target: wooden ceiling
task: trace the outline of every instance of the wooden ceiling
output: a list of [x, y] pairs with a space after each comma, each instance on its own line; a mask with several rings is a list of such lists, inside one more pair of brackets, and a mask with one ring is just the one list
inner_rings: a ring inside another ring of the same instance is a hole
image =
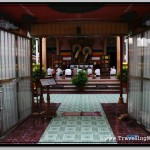
[[[77, 3], [73, 2], [71, 3], [61, 2], [63, 3], [57, 2], [55, 3], [53, 2], [49, 3], [0, 3], [0, 19], [7, 18], [21, 25], [25, 23], [37, 24], [54, 22], [61, 21], [92, 21], [119, 22], [132, 21], [132, 20], [140, 22], [146, 17], [150, 15], [150, 3], [99, 3], [95, 2], [91, 3], [87, 2]], [[77, 8], [80, 12], [76, 12]], [[61, 11], [66, 11], [67, 12], [63, 12]], [[91, 6], [91, 11], [90, 9]], [[59, 9], [60, 11], [57, 10]]]
[[[96, 33], [94, 33], [92, 29], [91, 32], [96, 35], [97, 33], [98, 35], [102, 34], [102, 28], [97, 28], [97, 26], [104, 26], [107, 22], [112, 23], [118, 23], [118, 25], [121, 23], [127, 23], [129, 31], [132, 28], [137, 30], [145, 25], [145, 20], [148, 20], [148, 24], [150, 24], [150, 3], [131, 3], [106, 2], [108, 3], [100, 2], [52, 2], [48, 3], [44, 2], [45, 3], [38, 2], [26, 3], [0, 3], [0, 23], [4, 20], [8, 20], [13, 23], [20, 27], [28, 30], [32, 30], [33, 25], [37, 32], [38, 24], [43, 25], [42, 31], [48, 23], [49, 25], [56, 27], [58, 22], [60, 26], [62, 23], [64, 27], [70, 22], [78, 26], [81, 22], [85, 27], [84, 22], [89, 29], [90, 24], [96, 24], [93, 22], [97, 22], [96, 28], [94, 26], [91, 28], [95, 28]], [[36, 33], [44, 36], [48, 35], [52, 35], [55, 33], [48, 33], [49, 28], [43, 33]], [[65, 33], [61, 35], [68, 34], [72, 34], [77, 31], [70, 30], [71, 33]], [[110, 32], [116, 32], [116, 28], [115, 30], [107, 33], [114, 35]], [[87, 34], [91, 34], [90, 31], [86, 32]], [[119, 29], [117, 25], [116, 27], [118, 29], [117, 34]], [[107, 30], [103, 33], [106, 34]], [[70, 28], [75, 28], [71, 26]], [[114, 27], [109, 27], [110, 29]], [[55, 30], [57, 31], [57, 27]], [[81, 27], [82, 29], [82, 24]], [[123, 32], [118, 32], [121, 33]]]

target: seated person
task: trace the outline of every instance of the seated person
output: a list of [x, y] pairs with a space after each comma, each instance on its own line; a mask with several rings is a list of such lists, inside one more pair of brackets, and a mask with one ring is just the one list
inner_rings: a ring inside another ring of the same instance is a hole
[[89, 66], [87, 70], [88, 76], [92, 75], [92, 68]]
[[66, 68], [65, 71], [65, 76], [67, 77], [71, 77], [72, 73], [72, 70], [70, 68]]
[[87, 70], [84, 66], [83, 71], [83, 72], [87, 72]]
[[63, 75], [63, 72], [61, 68], [59, 66], [56, 70], [56, 75], [60, 76]]
[[78, 69], [76, 65], [73, 69], [73, 75], [76, 75], [77, 73], [77, 69]]
[[112, 69], [111, 67], [110, 74], [111, 75], [116, 75], [116, 70], [114, 65]]
[[54, 74], [54, 68], [53, 70], [51, 66], [49, 66], [49, 68], [47, 70], [47, 76], [52, 76], [53, 72]]
[[95, 75], [99, 77], [100, 75], [100, 69], [98, 68], [96, 68], [94, 74], [95, 72]]
[[77, 73], [81, 70], [83, 69], [80, 67], [77, 69]]

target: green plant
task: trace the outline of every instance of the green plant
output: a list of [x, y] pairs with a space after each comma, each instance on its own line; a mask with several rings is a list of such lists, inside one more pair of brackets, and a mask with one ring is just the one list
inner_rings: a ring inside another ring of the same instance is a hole
[[[127, 67], [123, 67], [122, 70], [122, 81], [126, 83], [127, 83], [128, 79], [128, 68]], [[120, 73], [117, 74], [117, 79], [121, 80], [120, 79]]]
[[[40, 79], [40, 64], [34, 64], [33, 62], [32, 67], [32, 77], [33, 81], [35, 81], [39, 79]], [[43, 67], [42, 69], [42, 77], [45, 77], [46, 73], [45, 69]]]
[[77, 87], [84, 87], [88, 81], [88, 79], [87, 72], [85, 71], [80, 70], [75, 76], [73, 76], [71, 80], [73, 85], [75, 85]]

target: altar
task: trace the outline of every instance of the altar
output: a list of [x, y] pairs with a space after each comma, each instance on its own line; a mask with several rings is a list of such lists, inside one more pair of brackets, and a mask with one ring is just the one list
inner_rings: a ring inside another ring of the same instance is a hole
[[86, 68], [91, 67], [93, 70], [93, 66], [95, 65], [77, 65], [71, 64], [70, 67], [70, 69], [74, 69], [75, 67], [83, 69], [84, 68]]

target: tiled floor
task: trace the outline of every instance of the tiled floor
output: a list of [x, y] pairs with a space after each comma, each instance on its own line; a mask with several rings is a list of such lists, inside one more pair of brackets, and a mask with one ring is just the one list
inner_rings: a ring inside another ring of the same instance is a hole
[[[51, 101], [54, 102], [58, 101], [57, 102], [61, 103], [61, 105], [58, 110], [57, 113], [57, 117], [51, 121], [46, 130], [42, 136], [39, 142], [39, 144], [68, 143], [79, 143], [83, 144], [88, 143], [94, 143], [103, 144], [110, 143], [106, 141], [107, 136], [108, 137], [114, 137], [114, 135], [103, 110], [100, 103], [104, 102], [106, 103], [113, 102], [117, 102], [119, 94], [108, 95], [110, 94], [101, 94], [103, 95], [98, 94], [92, 95], [94, 94], [58, 94], [60, 95], [51, 94]], [[64, 116], [60, 115], [64, 112], [80, 112], [82, 111], [87, 112], [91, 112], [100, 111], [102, 114], [102, 116], [94, 117], [96, 116]], [[113, 143], [117, 143], [114, 140]], [[124, 97], [126, 96], [125, 94]]]
[[[2, 143], [5, 142], [8, 144], [16, 143], [21, 144], [36, 144], [41, 145], [46, 144], [50, 145], [65, 144], [102, 144], [100, 145], [107, 144], [115, 144], [119, 143], [115, 137], [119, 135], [126, 135], [131, 132], [138, 134], [142, 132], [144, 136], [150, 135], [143, 130], [138, 130], [124, 124], [116, 124], [116, 118], [119, 117], [115, 114], [111, 112], [111, 116], [109, 111], [116, 110], [114, 105], [110, 105], [108, 108], [109, 103], [117, 103], [119, 98], [119, 94], [51, 94], [51, 103], [61, 103], [57, 110], [57, 116], [50, 121], [48, 119], [46, 120], [39, 115], [34, 115], [13, 131], [4, 138]], [[80, 111], [87, 112], [91, 112], [100, 111], [102, 115], [100, 116], [62, 116], [62, 112], [82, 112]], [[126, 99], [126, 94], [123, 94], [124, 100]], [[125, 141], [121, 143], [126, 143]]]

